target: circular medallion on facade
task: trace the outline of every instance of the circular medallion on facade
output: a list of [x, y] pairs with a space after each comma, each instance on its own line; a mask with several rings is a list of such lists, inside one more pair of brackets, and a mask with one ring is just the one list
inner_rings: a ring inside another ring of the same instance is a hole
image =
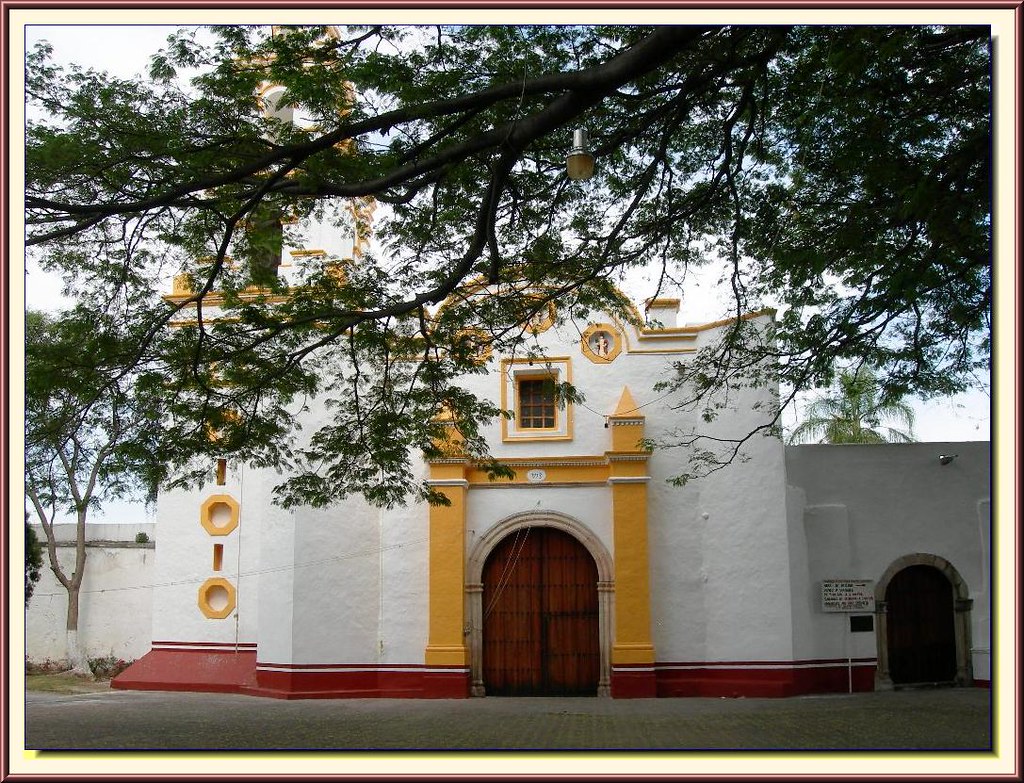
[[534, 335], [544, 332], [553, 326], [555, 321], [555, 307], [554, 302], [546, 302], [538, 303], [537, 308], [528, 318], [525, 323], [527, 330]]
[[454, 350], [469, 359], [473, 364], [481, 365], [490, 359], [493, 351], [489, 336], [482, 329], [474, 328], [467, 328], [456, 334]]
[[595, 324], [587, 328], [582, 335], [581, 350], [586, 357], [596, 363], [606, 363], [615, 359], [622, 350], [622, 340], [618, 331], [611, 324]]

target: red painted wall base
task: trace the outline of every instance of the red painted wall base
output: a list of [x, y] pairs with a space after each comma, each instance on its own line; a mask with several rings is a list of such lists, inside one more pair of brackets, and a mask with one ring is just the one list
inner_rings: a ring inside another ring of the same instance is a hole
[[[462, 699], [470, 697], [470, 671], [431, 669], [421, 665], [287, 664], [257, 663], [255, 645], [237, 651], [220, 649], [189, 649], [182, 643], [182, 649], [156, 647], [111, 681], [113, 689], [231, 692], [285, 699], [316, 698], [425, 698]], [[846, 693], [874, 691], [875, 661], [864, 659], [851, 668], [838, 661], [805, 661], [789, 664], [759, 665], [755, 662], [723, 662], [712, 665], [695, 663], [664, 663], [649, 667], [613, 667], [610, 684], [612, 698], [691, 697], [782, 697], [814, 693]], [[990, 681], [974, 680], [975, 687], [991, 687]]]
[[257, 665], [255, 649], [232, 652], [209, 649], [158, 649], [152, 650], [111, 681], [111, 687], [119, 689], [240, 693], [284, 699], [325, 698], [468, 698], [470, 694], [470, 675], [468, 671], [434, 671], [421, 666], [305, 665]]
[[657, 696], [662, 697], [743, 697], [758, 698], [783, 697], [815, 693], [869, 692], [874, 691], [875, 665], [858, 665], [851, 668], [837, 664], [821, 666], [801, 666], [797, 664], [790, 668], [760, 668], [743, 666], [707, 668], [699, 667], [673, 668], [671, 664], [659, 668], [657, 675]]
[[244, 688], [244, 693], [288, 699], [311, 698], [468, 698], [470, 694], [470, 672], [437, 672], [414, 667], [386, 667], [370, 669], [366, 667], [316, 667], [320, 670], [309, 670], [315, 667], [281, 667], [293, 670], [287, 671], [260, 669], [256, 672], [257, 686]]
[[610, 679], [611, 698], [652, 698], [658, 696], [656, 675], [654, 670], [641, 670], [619, 669], [613, 668]]
[[222, 692], [241, 692], [245, 687], [256, 685], [256, 650], [233, 652], [202, 650], [177, 650], [155, 649], [136, 661], [124, 671], [111, 680], [111, 688], [143, 690]]

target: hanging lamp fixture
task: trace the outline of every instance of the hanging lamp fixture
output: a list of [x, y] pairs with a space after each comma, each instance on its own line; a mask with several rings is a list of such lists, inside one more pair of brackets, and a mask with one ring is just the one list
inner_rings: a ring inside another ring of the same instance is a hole
[[586, 129], [574, 129], [573, 146], [567, 158], [566, 164], [568, 177], [573, 180], [585, 180], [590, 178], [594, 171], [594, 158], [589, 149]]

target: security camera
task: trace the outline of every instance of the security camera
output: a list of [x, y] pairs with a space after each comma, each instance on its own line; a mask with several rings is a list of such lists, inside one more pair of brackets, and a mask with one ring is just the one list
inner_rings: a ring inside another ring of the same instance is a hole
[[954, 459], [958, 457], [958, 454], [951, 455], [941, 454], [939, 457], [940, 465], [947, 465], [951, 463]]

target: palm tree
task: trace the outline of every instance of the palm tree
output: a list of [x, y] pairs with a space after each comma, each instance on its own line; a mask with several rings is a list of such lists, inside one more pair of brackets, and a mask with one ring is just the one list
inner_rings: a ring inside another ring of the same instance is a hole
[[[869, 368], [863, 367], [854, 372], [844, 371], [840, 374], [838, 389], [809, 404], [805, 411], [805, 419], [792, 433], [789, 439], [790, 444], [812, 441], [832, 444], [906, 442], [914, 442], [913, 431], [914, 416], [912, 408], [898, 399], [890, 400], [882, 396], [875, 374]], [[883, 419], [892, 420], [906, 430], [882, 424]]]

